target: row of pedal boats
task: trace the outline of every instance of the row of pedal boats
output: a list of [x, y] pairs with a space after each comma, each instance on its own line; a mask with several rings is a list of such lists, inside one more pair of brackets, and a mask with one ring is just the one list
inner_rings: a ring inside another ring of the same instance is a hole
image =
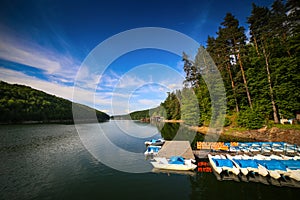
[[231, 154], [221, 155], [220, 154], [216, 155], [208, 154], [208, 158], [211, 165], [215, 172], [219, 174], [225, 171], [237, 175], [241, 174], [246, 176], [250, 173], [255, 173], [265, 177], [265, 176], [269, 176], [275, 179], [278, 179], [282, 177], [288, 177], [300, 182], [300, 155], [290, 157], [283, 155], [274, 155], [266, 156], [259, 154], [254, 156], [242, 155], [229, 155]]
[[219, 150], [224, 151], [233, 152], [256, 153], [254, 152], [261, 153], [300, 153], [300, 147], [299, 147], [295, 144], [291, 144], [284, 142], [197, 142], [197, 149], [209, 149], [217, 151]]
[[271, 152], [284, 153], [282, 152], [289, 153], [295, 153], [300, 152], [300, 148], [296, 145], [283, 142], [243, 142], [245, 143], [239, 142], [236, 146], [226, 143], [224, 144], [229, 146], [229, 151], [232, 152], [246, 152], [244, 153], [252, 152], [256, 152], [267, 153]]
[[161, 138], [159, 139], [152, 139], [149, 141], [145, 141], [145, 144], [147, 148], [145, 152], [144, 153], [145, 156], [153, 156], [157, 155], [157, 154], [161, 148], [162, 146], [165, 142], [165, 140]]

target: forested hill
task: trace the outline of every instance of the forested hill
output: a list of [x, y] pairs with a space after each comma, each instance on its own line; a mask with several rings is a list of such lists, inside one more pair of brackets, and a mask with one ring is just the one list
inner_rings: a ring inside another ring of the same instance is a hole
[[[0, 123], [11, 123], [34, 122], [42, 122], [46, 123], [51, 122], [73, 122], [72, 106], [72, 102], [68, 100], [54, 96], [27, 86], [5, 83], [7, 82], [0, 81]], [[109, 116], [105, 113], [96, 110], [96, 114], [99, 121], [105, 121], [109, 120]], [[92, 108], [83, 105], [77, 104], [79, 108], [91, 112]]]
[[151, 117], [149, 116], [155, 115], [157, 110], [158, 110], [159, 107], [155, 108], [153, 108], [144, 110], [136, 111], [130, 113], [126, 115], [119, 115], [113, 116], [113, 119], [118, 120], [139, 120], [148, 119]]
[[[223, 108], [222, 103], [225, 99], [221, 96], [211, 101], [210, 91], [221, 86], [216, 83], [215, 73], [210, 67], [214, 63], [221, 75], [224, 86], [226, 91], [226, 102], [227, 120], [225, 120], [225, 126], [231, 123], [251, 129], [259, 128], [270, 123], [279, 123], [281, 118], [293, 119], [300, 111], [300, 21], [300, 1], [290, 0], [285, 1], [275, 0], [269, 8], [253, 4], [251, 14], [245, 19], [240, 20], [247, 20], [249, 28], [250, 38], [246, 37], [247, 32], [245, 27], [240, 26], [239, 20], [231, 13], [227, 13], [216, 32], [216, 36], [208, 36], [205, 49], [210, 56], [204, 51], [204, 47], [200, 47], [195, 59], [192, 55], [183, 54], [182, 59], [184, 63], [183, 69], [186, 75], [184, 83], [186, 87], [180, 90], [169, 93], [162, 105], [166, 111], [167, 119], [181, 119], [187, 123], [194, 123], [208, 125], [210, 120], [219, 109], [211, 109], [212, 105]], [[194, 94], [197, 98], [198, 102], [194, 102], [192, 98], [183, 98], [189, 93]], [[194, 122], [200, 112], [200, 120]], [[212, 80], [209, 85], [207, 80]], [[198, 111], [195, 107], [199, 107]]]

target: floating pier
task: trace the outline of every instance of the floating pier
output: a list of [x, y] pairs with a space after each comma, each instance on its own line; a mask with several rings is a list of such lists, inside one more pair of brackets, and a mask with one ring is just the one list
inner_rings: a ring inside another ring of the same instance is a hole
[[162, 147], [159, 152], [158, 151], [157, 157], [164, 157], [168, 159], [173, 156], [180, 156], [186, 159], [195, 159], [194, 153], [193, 152], [189, 141], [165, 141], [164, 145]]

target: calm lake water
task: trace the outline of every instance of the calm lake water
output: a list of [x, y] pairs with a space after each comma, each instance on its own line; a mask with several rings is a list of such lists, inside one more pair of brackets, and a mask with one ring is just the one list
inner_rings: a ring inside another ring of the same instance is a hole
[[[151, 172], [143, 173], [129, 173], [117, 170], [105, 165], [93, 156], [84, 146], [74, 125], [55, 125], [0, 125], [0, 199], [122, 199], [218, 199], [294, 199], [300, 196], [300, 189], [295, 188], [271, 186], [253, 182], [218, 181], [213, 173], [203, 173], [197, 172], [193, 175], [158, 173]], [[109, 140], [116, 146], [129, 152], [133, 152], [133, 155], [140, 154], [145, 151], [144, 141], [150, 138], [159, 138], [162, 134], [165, 138], [174, 137], [179, 125], [166, 124], [162, 127], [130, 121], [109, 121], [101, 124], [101, 128]], [[125, 165], [151, 166], [144, 157], [137, 157], [135, 162], [126, 162], [127, 158], [122, 157], [122, 151], [119, 158], [116, 153], [117, 160], [121, 160]], [[90, 130], [93, 134], [97, 134], [98, 124], [82, 125], [86, 130]], [[99, 146], [104, 145], [103, 149], [108, 159], [110, 155], [106, 150], [106, 146], [100, 142]]]

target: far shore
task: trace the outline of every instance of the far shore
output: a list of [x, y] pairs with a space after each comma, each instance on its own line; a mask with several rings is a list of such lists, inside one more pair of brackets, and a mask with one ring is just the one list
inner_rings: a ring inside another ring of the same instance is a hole
[[183, 123], [183, 120], [163, 120], [163, 122], [172, 123]]

